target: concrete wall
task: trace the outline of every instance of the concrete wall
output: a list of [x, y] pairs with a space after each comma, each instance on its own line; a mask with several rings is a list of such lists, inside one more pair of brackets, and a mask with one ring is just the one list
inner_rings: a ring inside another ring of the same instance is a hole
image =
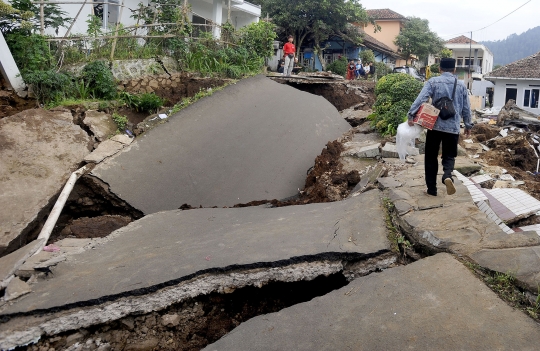
[[537, 89], [540, 90], [540, 80], [502, 80], [498, 79], [494, 81], [495, 85], [494, 92], [494, 106], [501, 107], [505, 105], [506, 99], [506, 88], [513, 88], [517, 89], [517, 94], [516, 105], [521, 108], [535, 114], [540, 115], [540, 108], [525, 107], [524, 104], [525, 90], [535, 90]]
[[375, 27], [370, 23], [365, 29], [366, 33], [367, 33], [376, 39], [385, 44], [397, 52], [398, 48], [394, 43], [395, 38], [399, 35], [402, 24], [400, 21], [375, 21], [382, 29], [378, 32], [374, 33]]

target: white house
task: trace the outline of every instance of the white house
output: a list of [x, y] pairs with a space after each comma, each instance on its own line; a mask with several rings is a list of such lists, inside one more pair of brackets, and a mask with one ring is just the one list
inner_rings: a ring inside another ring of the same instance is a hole
[[485, 76], [485, 79], [491, 81], [495, 84], [494, 93], [494, 106], [503, 106], [511, 99], [515, 100], [517, 106], [535, 114], [540, 115], [540, 107], [539, 103], [540, 97], [540, 52], [497, 69]]
[[[66, 0], [66, 2], [70, 1], [74, 4], [60, 4], [62, 10], [66, 12], [71, 19], [77, 17], [70, 34], [86, 34], [88, 27], [87, 21], [89, 15], [93, 14], [101, 17], [104, 29], [109, 31], [114, 29], [117, 22], [121, 23], [126, 27], [136, 25], [137, 19], [132, 17], [141, 2], [145, 6], [152, 6], [152, 1], [146, 0], [113, 0], [89, 1], [83, 6], [80, 0]], [[189, 16], [191, 21], [196, 24], [207, 24], [211, 23], [219, 25], [213, 28], [216, 38], [220, 35], [220, 25], [226, 22], [228, 17], [228, 8], [229, 2], [231, 7], [231, 22], [237, 29], [254, 22], [258, 22], [261, 14], [261, 7], [242, 0], [189, 0], [190, 10]], [[57, 35], [51, 28], [46, 34], [60, 37], [65, 35], [68, 29], [61, 27]], [[124, 10], [120, 9], [124, 3]]]
[[456, 60], [457, 73], [460, 79], [462, 79], [467, 82], [468, 80], [469, 64], [471, 68], [471, 78], [479, 78], [493, 70], [493, 66], [494, 58], [492, 52], [484, 45], [462, 35], [458, 37], [451, 39], [446, 42], [445, 47], [452, 50], [453, 56]]

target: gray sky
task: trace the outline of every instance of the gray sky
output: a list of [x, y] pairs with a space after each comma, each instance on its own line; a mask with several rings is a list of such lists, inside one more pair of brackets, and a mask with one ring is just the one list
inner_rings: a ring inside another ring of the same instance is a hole
[[[524, 4], [527, 0], [431, 0], [359, 0], [365, 9], [375, 9], [388, 8], [405, 16], [414, 16], [429, 20], [431, 29], [444, 39], [450, 39], [465, 32], [482, 28], [491, 24]], [[520, 34], [530, 29], [540, 25], [540, 0], [533, 0], [526, 5], [508, 17], [488, 28], [477, 32], [473, 32], [473, 40], [479, 41], [486, 40], [497, 40], [504, 39], [513, 33]]]

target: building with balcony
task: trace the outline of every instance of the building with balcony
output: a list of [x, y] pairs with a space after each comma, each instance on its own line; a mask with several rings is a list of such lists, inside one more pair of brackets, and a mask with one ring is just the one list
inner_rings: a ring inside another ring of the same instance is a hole
[[[492, 71], [494, 59], [493, 55], [487, 47], [462, 35], [458, 37], [451, 39], [446, 42], [445, 47], [453, 51], [453, 56], [456, 60], [457, 74], [459, 78], [467, 82], [474, 78], [482, 78], [482, 76]], [[469, 78], [469, 70], [470, 69], [471, 75]]]
[[[375, 31], [375, 25], [371, 24], [366, 25], [365, 30], [366, 33], [377, 42], [381, 43], [395, 53], [399, 52], [399, 49], [394, 42], [396, 38], [401, 32], [407, 19], [406, 17], [390, 9], [370, 9], [366, 11], [369, 16], [374, 19], [375, 24], [380, 27], [380, 31]], [[398, 57], [395, 63], [396, 66], [402, 66], [406, 65], [406, 60], [400, 57]]]
[[530, 56], [494, 70], [486, 75], [485, 79], [491, 81], [495, 84], [494, 91], [494, 106], [503, 106], [511, 99], [516, 101], [516, 105], [521, 108], [535, 114], [540, 115], [540, 52]]
[[[74, 3], [63, 3], [58, 5], [66, 12], [70, 18], [77, 18], [69, 34], [86, 34], [88, 27], [88, 15], [97, 15], [102, 21], [103, 32], [110, 32], [115, 29], [116, 23], [120, 23], [125, 27], [133, 26], [140, 22], [137, 18], [137, 10], [140, 5], [152, 7], [153, 3], [149, 0], [109, 0], [89, 1], [83, 4], [76, 0], [66, 0]], [[213, 32], [215, 37], [219, 37], [222, 24], [227, 22], [229, 11], [228, 7], [230, 3], [231, 22], [236, 29], [240, 28], [254, 22], [258, 22], [261, 14], [261, 7], [242, 0], [189, 0], [188, 5], [190, 6], [189, 19], [198, 27]], [[51, 28], [46, 34], [53, 36], [62, 37], [66, 35], [67, 28], [60, 28], [57, 34]]]

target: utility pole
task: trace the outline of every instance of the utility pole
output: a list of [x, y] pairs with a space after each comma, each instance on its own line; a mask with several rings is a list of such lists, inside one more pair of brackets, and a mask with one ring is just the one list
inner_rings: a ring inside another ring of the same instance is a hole
[[228, 0], [228, 23], [231, 23], [231, 0]]
[[472, 85], [471, 70], [471, 65], [472, 47], [472, 34], [473, 32], [471, 30], [470, 39], [470, 46], [469, 59], [468, 76], [468, 81], [469, 89], [472, 89]]

